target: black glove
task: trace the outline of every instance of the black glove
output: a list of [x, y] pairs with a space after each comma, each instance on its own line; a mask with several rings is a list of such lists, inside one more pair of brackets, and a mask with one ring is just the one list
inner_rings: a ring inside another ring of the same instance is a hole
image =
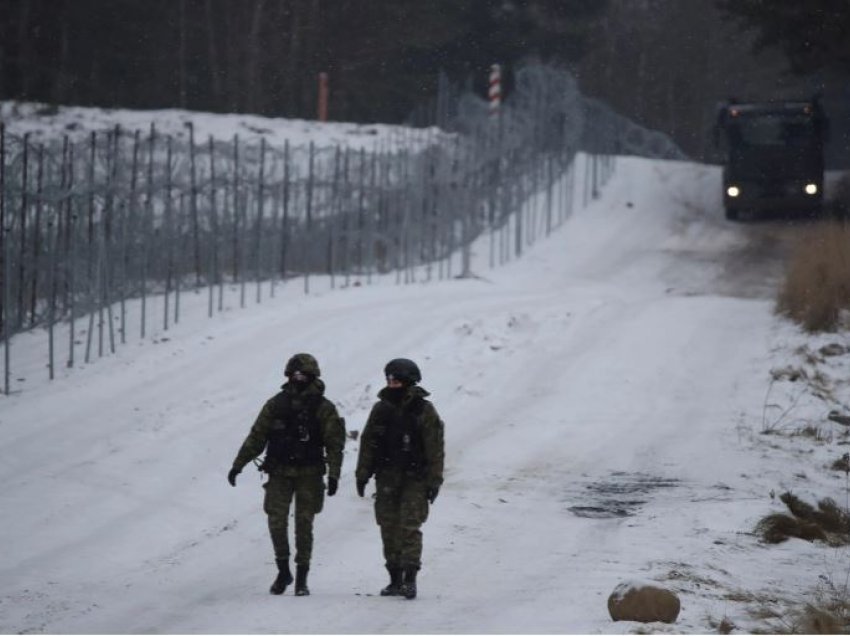
[[365, 493], [365, 488], [369, 480], [357, 480], [356, 485], [357, 492], [360, 497], [364, 497]]
[[439, 486], [429, 486], [426, 492], [426, 496], [429, 502], [433, 504], [439, 493]]
[[240, 469], [232, 468], [229, 472], [227, 476], [228, 481], [231, 486], [236, 486], [236, 477], [240, 474], [241, 470]]
[[328, 477], [327, 494], [329, 496], [333, 496], [336, 494], [338, 487], [338, 480], [332, 477]]

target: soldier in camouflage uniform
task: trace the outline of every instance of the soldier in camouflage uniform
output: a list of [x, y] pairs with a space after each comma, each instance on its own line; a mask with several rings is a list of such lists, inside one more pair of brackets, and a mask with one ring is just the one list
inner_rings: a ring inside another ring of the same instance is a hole
[[301, 353], [293, 356], [286, 365], [285, 374], [288, 380], [277, 395], [266, 402], [237, 455], [227, 478], [231, 485], [236, 486], [236, 477], [244, 466], [256, 458], [265, 450], [266, 454], [260, 469], [270, 475], [265, 487], [264, 510], [268, 516], [268, 524], [279, 574], [269, 590], [273, 594], [282, 594], [293, 579], [289, 566], [288, 520], [291, 502], [295, 500], [295, 527], [296, 563], [295, 594], [299, 596], [309, 595], [307, 580], [313, 545], [313, 518], [322, 510], [325, 490], [323, 475], [328, 473], [327, 496], [336, 494], [341, 468], [345, 438], [345, 425], [332, 402], [324, 397], [324, 383], [319, 379], [320, 370], [316, 360], [311, 354]]
[[430, 394], [417, 384], [422, 378], [416, 363], [407, 359], [393, 359], [384, 367], [388, 385], [378, 393], [379, 401], [374, 405], [362, 433], [356, 475], [356, 485], [359, 496], [363, 497], [368, 480], [374, 475], [376, 483], [375, 514], [381, 533], [385, 565], [390, 575], [390, 584], [380, 591], [382, 596], [402, 596], [408, 599], [416, 598], [416, 576], [421, 566], [422, 540], [421, 526], [428, 517], [429, 505], [434, 503], [443, 480], [444, 452], [444, 426], [433, 404], [425, 398]]

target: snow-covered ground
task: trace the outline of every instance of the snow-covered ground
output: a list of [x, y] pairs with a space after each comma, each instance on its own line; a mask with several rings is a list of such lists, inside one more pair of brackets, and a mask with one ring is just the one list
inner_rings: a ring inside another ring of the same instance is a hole
[[312, 140], [318, 147], [333, 146], [372, 149], [403, 145], [408, 148], [429, 142], [439, 132], [437, 128], [420, 129], [384, 124], [362, 125], [340, 122], [323, 123], [305, 120], [285, 120], [245, 114], [213, 114], [175, 109], [155, 110], [100, 109], [84, 107], [58, 106], [29, 102], [0, 102], [0, 120], [5, 123], [8, 133], [18, 135], [29, 134], [33, 143], [60, 138], [66, 134], [72, 139], [85, 138], [92, 130], [101, 131], [111, 130], [118, 126], [125, 131], [139, 130], [145, 134], [154, 123], [158, 134], [189, 139], [189, 124], [193, 125], [196, 142], [203, 143], [210, 137], [227, 142], [237, 136], [243, 141], [252, 141], [264, 137], [270, 146], [282, 147], [286, 140], [293, 146], [308, 145]]
[[[827, 468], [843, 452], [844, 428], [825, 419], [828, 411], [850, 401], [846, 384], [850, 355], [823, 357], [817, 349], [827, 343], [849, 344], [844, 334], [811, 338], [773, 314], [773, 292], [781, 271], [771, 235], [798, 231], [773, 224], [729, 224], [722, 219], [718, 167], [620, 157], [615, 176], [598, 199], [528, 250], [524, 257], [494, 270], [488, 267], [486, 236], [476, 248], [475, 278], [396, 285], [394, 277], [332, 291], [313, 280], [309, 297], [295, 280], [258, 305], [239, 310], [236, 291], [226, 298], [232, 310], [205, 319], [206, 294], [186, 295], [181, 324], [47, 382], [45, 333], [24, 334], [14, 341], [16, 393], [0, 397], [0, 632], [107, 633], [629, 633], [641, 626], [610, 621], [605, 600], [620, 581], [657, 580], [680, 594], [683, 608], [676, 625], [652, 624], [653, 632], [707, 633], [726, 617], [746, 632], [766, 625], [750, 611], [805, 600], [826, 581], [845, 582], [847, 551], [796, 540], [770, 547], [751, 534], [759, 518], [785, 508], [773, 495], [789, 489], [810, 502], [828, 496], [846, 503], [846, 475]], [[287, 357], [301, 350], [317, 355], [330, 396], [353, 431], [362, 428], [390, 357], [416, 359], [446, 427], [446, 482], [424, 528], [425, 553], [417, 601], [377, 597], [386, 577], [370, 499], [356, 497], [353, 475], [358, 442], [347, 442], [340, 490], [317, 518], [309, 598], [267, 594], [275, 569], [263, 511], [260, 474], [246, 468], [234, 489], [225, 482], [228, 468], [262, 403], [278, 389]], [[819, 370], [833, 400], [817, 399], [804, 383], [770, 371], [785, 368]], [[819, 435], [796, 435], [811, 424]]]

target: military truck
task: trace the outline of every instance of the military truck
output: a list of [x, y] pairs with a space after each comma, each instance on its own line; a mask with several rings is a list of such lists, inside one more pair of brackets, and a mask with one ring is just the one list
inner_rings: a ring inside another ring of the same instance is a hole
[[755, 216], [763, 212], [778, 212], [809, 216], [821, 213], [823, 198], [824, 162], [824, 146], [828, 131], [828, 121], [817, 98], [808, 100], [742, 103], [732, 100], [722, 105], [718, 114], [716, 134], [718, 143], [724, 151], [723, 180], [723, 200], [726, 218], [735, 221], [743, 214]]

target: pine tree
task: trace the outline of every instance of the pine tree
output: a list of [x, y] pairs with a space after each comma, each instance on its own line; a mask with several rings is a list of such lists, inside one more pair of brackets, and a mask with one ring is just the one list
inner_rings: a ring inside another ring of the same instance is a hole
[[795, 0], [717, 0], [718, 7], [732, 19], [743, 25], [757, 30], [756, 50], [775, 46], [785, 52], [793, 72], [804, 74], [823, 69], [845, 71], [850, 67], [850, 39], [846, 35], [850, 30], [850, 4], [845, 0], [809, 0], [802, 2]]

